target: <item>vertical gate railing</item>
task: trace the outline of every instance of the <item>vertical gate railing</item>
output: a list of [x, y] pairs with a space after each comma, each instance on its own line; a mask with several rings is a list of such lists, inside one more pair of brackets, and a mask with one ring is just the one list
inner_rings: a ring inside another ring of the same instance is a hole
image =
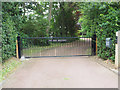
[[18, 45], [18, 55], [20, 59], [23, 54], [26, 57], [34, 57], [51, 56], [87, 56], [96, 55], [96, 36], [95, 34], [92, 38], [88, 37], [51, 37], [53, 38], [49, 37], [34, 37], [22, 38], [19, 36], [17, 37]]

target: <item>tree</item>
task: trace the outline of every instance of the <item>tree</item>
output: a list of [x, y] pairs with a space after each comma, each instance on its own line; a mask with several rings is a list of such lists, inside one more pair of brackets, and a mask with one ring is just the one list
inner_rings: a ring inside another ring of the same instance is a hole
[[64, 36], [62, 37], [67, 36], [73, 36], [71, 37], [75, 36], [76, 28], [75, 30], [76, 24], [77, 23], [74, 17], [74, 15], [73, 11], [75, 11], [75, 8], [72, 7], [76, 4], [75, 3], [71, 3], [61, 2], [59, 4], [58, 13], [55, 13], [57, 14], [53, 16], [56, 18], [52, 19], [54, 21], [51, 32], [52, 32], [53, 36]]

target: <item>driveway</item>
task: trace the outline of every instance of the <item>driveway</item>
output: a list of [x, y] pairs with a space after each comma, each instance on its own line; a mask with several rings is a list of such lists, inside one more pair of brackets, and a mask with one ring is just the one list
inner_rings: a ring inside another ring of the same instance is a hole
[[118, 88], [118, 75], [114, 73], [108, 69], [95, 62], [91, 57], [86, 57], [82, 56], [80, 57], [58, 57], [40, 58], [32, 58], [26, 61], [24, 61], [24, 64], [19, 67], [14, 74], [11, 75], [6, 81], [3, 85], [3, 88]]

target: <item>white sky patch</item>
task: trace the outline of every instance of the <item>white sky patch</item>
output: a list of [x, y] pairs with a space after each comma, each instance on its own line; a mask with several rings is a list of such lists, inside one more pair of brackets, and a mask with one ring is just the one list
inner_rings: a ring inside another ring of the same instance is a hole
[[[36, 15], [36, 11], [29, 9], [25, 8], [26, 14], [25, 12], [25, 17], [26, 15], [29, 20], [29, 16], [32, 15], [32, 17], [30, 18], [32, 18], [36, 19], [35, 18], [40, 16], [37, 14]], [[49, 13], [49, 10], [46, 10], [46, 11], [42, 13], [45, 15]], [[23, 7], [18, 7], [21, 8], [24, 13]], [[48, 18], [48, 16], [44, 16], [44, 18]], [[24, 3], [27, 5], [29, 5], [29, 3]], [[32, 6], [34, 7], [36, 5], [33, 4]], [[44, 7], [41, 8], [46, 9]], [[49, 5], [46, 6], [49, 7]], [[39, 3], [41, 4], [40, 1]]]
[[48, 7], [49, 7], [49, 5], [45, 5]]
[[47, 16], [42, 17], [46, 19], [47, 19]]
[[43, 12], [43, 14], [48, 14], [49, 12], [49, 10], [45, 10], [47, 11]]
[[60, 3], [58, 3], [58, 8], [60, 8]]
[[27, 16], [31, 14], [34, 14], [36, 12], [34, 11], [29, 9], [25, 14]]

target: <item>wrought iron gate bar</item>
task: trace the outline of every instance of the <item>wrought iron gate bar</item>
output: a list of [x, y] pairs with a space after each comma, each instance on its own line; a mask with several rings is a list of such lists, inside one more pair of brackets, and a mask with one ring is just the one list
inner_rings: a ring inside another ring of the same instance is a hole
[[90, 55], [70, 55], [68, 56], [30, 56], [32, 57], [28, 56], [30, 57], [24, 57], [27, 58], [46, 58], [49, 57], [47, 58], [52, 57], [73, 57], [77, 56], [75, 57], [79, 56], [77, 57], [82, 56], [92, 56]]
[[22, 37], [21, 40], [21, 50], [22, 56], [25, 56], [27, 58], [32, 57], [30, 58], [45, 57], [62, 57], [79, 56], [91, 56], [92, 54], [92, 38], [88, 37]]
[[55, 39], [60, 38], [91, 38], [89, 37], [23, 37], [20, 39], [54, 39], [57, 38]]

